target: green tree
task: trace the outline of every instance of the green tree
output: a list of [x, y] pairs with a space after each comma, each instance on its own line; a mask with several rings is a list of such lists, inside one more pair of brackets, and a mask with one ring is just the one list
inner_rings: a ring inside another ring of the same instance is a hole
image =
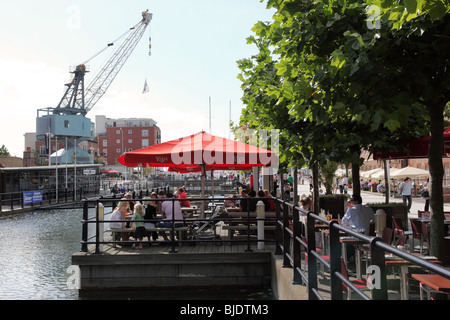
[[8, 150], [5, 145], [2, 145], [0, 148], [0, 156], [10, 156], [10, 154]]
[[[252, 29], [256, 35], [247, 40], [259, 47], [259, 53], [253, 57], [240, 62], [242, 86], [244, 90], [244, 100], [248, 110], [243, 112], [242, 121], [248, 121], [253, 127], [273, 125], [285, 132], [287, 145], [283, 147], [287, 159], [290, 152], [303, 156], [309, 164], [316, 164], [320, 161], [332, 160], [355, 164], [352, 171], [353, 181], [359, 180], [358, 166], [361, 162], [360, 155], [361, 147], [371, 151], [377, 148], [387, 151], [398, 150], [404, 140], [431, 133], [429, 162], [432, 179], [431, 206], [433, 212], [432, 231], [432, 253], [442, 259], [443, 254], [442, 237], [443, 206], [442, 191], [442, 140], [444, 107], [449, 100], [449, 7], [448, 2], [419, 0], [392, 1], [343, 1], [339, 0], [317, 1], [269, 0], [268, 7], [277, 9], [272, 22], [260, 22]], [[371, 24], [368, 5], [376, 5], [381, 9], [379, 23]]]

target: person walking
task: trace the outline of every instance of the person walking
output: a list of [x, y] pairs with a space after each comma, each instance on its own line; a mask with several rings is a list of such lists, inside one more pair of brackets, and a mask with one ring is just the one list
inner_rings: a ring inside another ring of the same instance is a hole
[[410, 210], [412, 205], [412, 192], [414, 188], [410, 178], [408, 177], [406, 177], [399, 187], [400, 188], [404, 204], [407, 205], [408, 210], [408, 214]]

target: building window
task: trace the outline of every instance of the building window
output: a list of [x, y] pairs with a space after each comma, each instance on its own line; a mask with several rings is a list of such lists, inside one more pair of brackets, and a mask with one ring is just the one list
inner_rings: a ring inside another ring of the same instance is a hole
[[103, 140], [103, 145], [102, 143], [103, 147], [107, 147], [107, 140]]
[[106, 156], [107, 156], [107, 149], [103, 149], [103, 155]]
[[142, 130], [142, 137], [148, 137], [149, 135], [149, 130]]
[[116, 143], [119, 144], [121, 143], [121, 140], [120, 139], [116, 139]]
[[149, 140], [147, 139], [142, 139], [142, 148], [148, 147], [149, 145]]
[[128, 130], [128, 134], [132, 134], [132, 130]]
[[116, 134], [120, 134], [121, 132], [121, 130], [116, 130]]
[[65, 128], [69, 128], [69, 120], [64, 120], [64, 126]]
[[120, 154], [121, 153], [121, 149], [116, 149], [116, 153]]
[[128, 143], [132, 144], [130, 143], [132, 143], [132, 139], [128, 139]]

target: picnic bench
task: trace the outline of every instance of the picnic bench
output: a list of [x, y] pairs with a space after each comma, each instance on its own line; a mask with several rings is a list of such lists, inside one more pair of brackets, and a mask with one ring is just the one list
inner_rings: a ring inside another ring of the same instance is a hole
[[[234, 236], [235, 231], [246, 231], [250, 229], [250, 231], [254, 231], [257, 230], [257, 225], [251, 224], [250, 226], [241, 224], [239, 225], [223, 225], [222, 228], [224, 230], [228, 230], [228, 236], [230, 240], [232, 240]], [[274, 225], [265, 225], [264, 228], [264, 230], [275, 230], [276, 226]]]
[[[126, 233], [134, 233], [136, 229], [130, 228], [125, 228], [121, 229], [108, 229], [104, 232], [111, 232], [113, 242], [114, 241], [119, 241], [119, 234]], [[175, 227], [173, 231], [177, 233], [177, 238], [180, 240], [186, 238], [184, 235], [188, 230], [189, 229], [186, 225], [182, 227]], [[149, 232], [171, 232], [172, 228], [159, 227], [155, 227], [150, 229], [145, 229]], [[115, 248], [115, 243], [114, 246]]]

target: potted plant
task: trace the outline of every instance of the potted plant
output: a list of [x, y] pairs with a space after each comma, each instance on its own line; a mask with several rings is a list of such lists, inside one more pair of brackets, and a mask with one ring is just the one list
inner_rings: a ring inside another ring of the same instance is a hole
[[326, 213], [330, 213], [332, 217], [332, 219], [337, 219], [339, 214], [340, 218], [342, 218], [346, 211], [346, 203], [348, 198], [350, 197], [349, 194], [333, 194], [329, 195], [321, 195], [319, 199], [320, 205], [320, 209], [323, 209]]

